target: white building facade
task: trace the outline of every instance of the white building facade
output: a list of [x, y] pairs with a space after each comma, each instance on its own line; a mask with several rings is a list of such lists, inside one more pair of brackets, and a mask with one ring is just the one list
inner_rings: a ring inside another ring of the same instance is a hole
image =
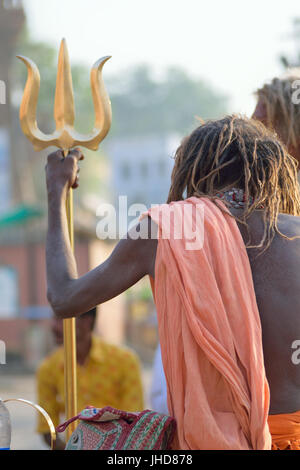
[[112, 167], [112, 177], [111, 182], [113, 195], [115, 204], [117, 204], [119, 196], [127, 196], [128, 206], [135, 204], [145, 204], [148, 208], [153, 204], [160, 204], [166, 202], [170, 185], [171, 174], [174, 163], [174, 158], [175, 152], [180, 142], [179, 136], [174, 134], [166, 136], [152, 136], [121, 138], [114, 140], [111, 144], [108, 152]]

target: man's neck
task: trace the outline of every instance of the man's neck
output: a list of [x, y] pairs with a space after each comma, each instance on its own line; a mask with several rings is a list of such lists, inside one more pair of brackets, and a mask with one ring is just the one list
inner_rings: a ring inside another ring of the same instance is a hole
[[77, 344], [77, 363], [80, 365], [84, 365], [89, 355], [91, 348], [92, 343], [92, 339], [90, 336], [89, 339], [85, 341], [79, 342]]

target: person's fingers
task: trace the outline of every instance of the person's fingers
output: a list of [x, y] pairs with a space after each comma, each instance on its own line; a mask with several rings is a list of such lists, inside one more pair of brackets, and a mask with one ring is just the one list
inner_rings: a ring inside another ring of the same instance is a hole
[[73, 185], [72, 186], [73, 189], [75, 189], [79, 187], [79, 176], [77, 176]]
[[52, 161], [58, 161], [62, 160], [63, 156], [63, 154], [62, 150], [59, 149], [49, 154], [47, 158], [47, 162], [50, 163]]
[[71, 150], [65, 158], [63, 150], [57, 150], [48, 155], [47, 163], [45, 167], [48, 179], [48, 185], [52, 177], [52, 180], [63, 179], [69, 183], [69, 187], [76, 189], [79, 185], [79, 174], [80, 170], [79, 165], [79, 161], [85, 159], [79, 148]]
[[69, 153], [68, 156], [74, 156], [77, 160], [78, 161], [83, 160], [84, 158], [84, 156], [79, 148], [74, 148], [76, 149], [72, 149]]

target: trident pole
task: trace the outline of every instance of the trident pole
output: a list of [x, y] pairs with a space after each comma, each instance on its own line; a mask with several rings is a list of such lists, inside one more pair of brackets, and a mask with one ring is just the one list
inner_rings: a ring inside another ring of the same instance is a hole
[[[68, 155], [69, 150], [77, 146], [85, 147], [91, 150], [97, 150], [100, 143], [106, 136], [111, 126], [111, 104], [102, 79], [102, 69], [104, 64], [111, 56], [107, 56], [100, 59], [92, 66], [90, 79], [95, 115], [94, 127], [91, 133], [87, 135], [80, 134], [74, 129], [75, 113], [71, 69], [66, 42], [63, 38], [60, 47], [55, 95], [54, 114], [57, 129], [51, 134], [45, 134], [37, 127], [36, 114], [40, 83], [40, 77], [38, 69], [33, 61], [23, 56], [18, 56], [27, 66], [28, 75], [20, 108], [20, 121], [23, 132], [33, 145], [36, 152], [51, 146], [55, 146], [63, 150], [64, 156]], [[76, 332], [75, 317], [63, 320], [64, 336], [65, 412], [67, 420], [77, 415], [77, 384], [76, 361]], [[74, 253], [73, 195], [72, 188], [69, 189], [66, 205], [66, 212], [70, 243]], [[71, 423], [67, 431], [68, 439], [75, 428], [75, 423]]]
[[[65, 411], [67, 419], [71, 417], [76, 416], [78, 412], [77, 407], [78, 398], [77, 389], [77, 365], [76, 342], [76, 317], [63, 319], [64, 358], [64, 369]], [[71, 248], [74, 254], [74, 233], [73, 210], [73, 191], [70, 187], [68, 194], [66, 204], [66, 212], [69, 236]], [[67, 433], [67, 438], [69, 438], [75, 429], [75, 422], [70, 423], [71, 429], [66, 431]], [[67, 157], [67, 152], [64, 150], [64, 156]]]

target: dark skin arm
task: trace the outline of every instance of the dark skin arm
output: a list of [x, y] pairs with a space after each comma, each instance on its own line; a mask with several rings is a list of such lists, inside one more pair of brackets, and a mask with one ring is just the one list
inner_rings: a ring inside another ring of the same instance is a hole
[[49, 155], [46, 167], [46, 176], [48, 196], [48, 227], [46, 247], [47, 278], [48, 288], [48, 299], [56, 315], [62, 318], [73, 317], [85, 312], [97, 305], [107, 301], [123, 292], [134, 284], [144, 276], [149, 275], [154, 276], [154, 269], [157, 244], [157, 240], [150, 237], [157, 229], [149, 217], [144, 219], [139, 224], [139, 230], [148, 235], [147, 239], [133, 239], [130, 232], [118, 243], [110, 257], [103, 263], [93, 270], [78, 278], [76, 263], [69, 241], [65, 204], [69, 188], [78, 188], [78, 162], [84, 158], [81, 152], [77, 149], [70, 152], [64, 160], [61, 150]]

